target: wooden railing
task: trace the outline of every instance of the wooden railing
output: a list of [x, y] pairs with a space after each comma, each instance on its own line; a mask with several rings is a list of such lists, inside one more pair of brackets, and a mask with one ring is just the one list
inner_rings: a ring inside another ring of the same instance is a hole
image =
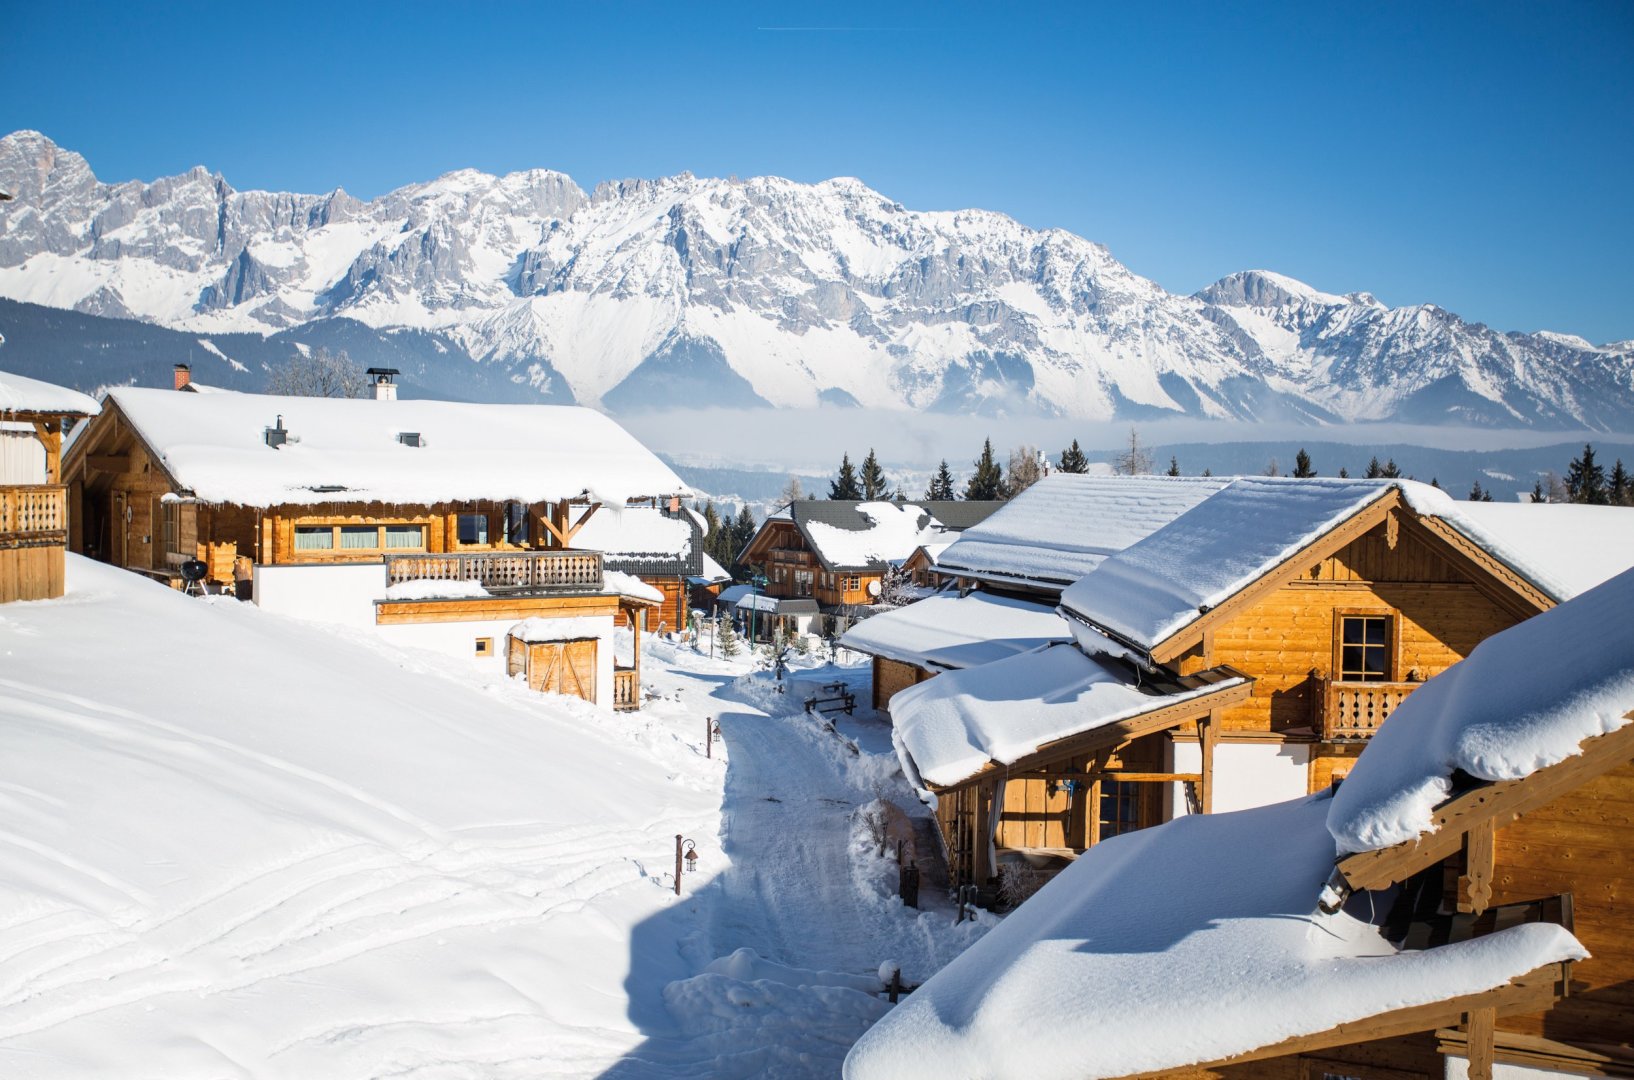
[[632, 668], [619, 668], [614, 670], [614, 708], [618, 711], [632, 711], [640, 708], [640, 688], [637, 671]]
[[1318, 725], [1319, 735], [1324, 741], [1351, 741], [1368, 739], [1409, 694], [1423, 683], [1324, 681]]
[[62, 541], [66, 541], [67, 519], [66, 487], [61, 485], [23, 485], [19, 486], [0, 486], [0, 540], [10, 541], [43, 540], [51, 539], [53, 534]]
[[490, 589], [511, 590], [556, 589], [560, 588], [599, 589], [604, 584], [600, 552], [566, 550], [531, 552], [474, 552], [447, 554], [387, 555], [386, 560], [390, 585], [410, 580], [475, 581]]

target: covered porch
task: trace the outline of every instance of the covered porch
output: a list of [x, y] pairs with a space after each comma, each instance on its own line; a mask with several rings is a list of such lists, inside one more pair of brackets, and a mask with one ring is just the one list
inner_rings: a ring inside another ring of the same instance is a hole
[[74, 421], [97, 413], [100, 407], [93, 399], [74, 390], [0, 371], [0, 602], [46, 599], [63, 596], [65, 554], [69, 540], [68, 488], [62, 483], [63, 436]]

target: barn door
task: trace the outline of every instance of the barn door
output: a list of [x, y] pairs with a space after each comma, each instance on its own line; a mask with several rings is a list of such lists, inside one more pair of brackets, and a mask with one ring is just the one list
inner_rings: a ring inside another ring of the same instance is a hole
[[562, 684], [560, 692], [579, 697], [588, 702], [596, 703], [597, 643], [596, 639], [583, 639], [565, 643], [562, 650]]
[[560, 647], [555, 644], [531, 644], [529, 683], [535, 690], [548, 693], [559, 692], [561, 657]]

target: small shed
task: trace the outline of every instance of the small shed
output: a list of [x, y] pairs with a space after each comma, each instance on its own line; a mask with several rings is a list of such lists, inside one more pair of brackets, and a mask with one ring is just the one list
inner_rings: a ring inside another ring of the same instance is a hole
[[522, 674], [531, 690], [577, 697], [594, 704], [597, 700], [597, 683], [599, 639], [560, 625], [564, 620], [532, 618], [513, 626], [507, 640], [507, 671], [512, 677]]

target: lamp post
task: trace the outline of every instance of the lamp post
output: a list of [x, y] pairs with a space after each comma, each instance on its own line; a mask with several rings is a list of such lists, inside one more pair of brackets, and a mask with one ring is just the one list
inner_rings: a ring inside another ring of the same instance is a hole
[[681, 896], [681, 879], [684, 871], [695, 871], [698, 857], [695, 848], [695, 842], [689, 839], [685, 839], [681, 834], [675, 834], [676, 847], [674, 889], [677, 896]]

